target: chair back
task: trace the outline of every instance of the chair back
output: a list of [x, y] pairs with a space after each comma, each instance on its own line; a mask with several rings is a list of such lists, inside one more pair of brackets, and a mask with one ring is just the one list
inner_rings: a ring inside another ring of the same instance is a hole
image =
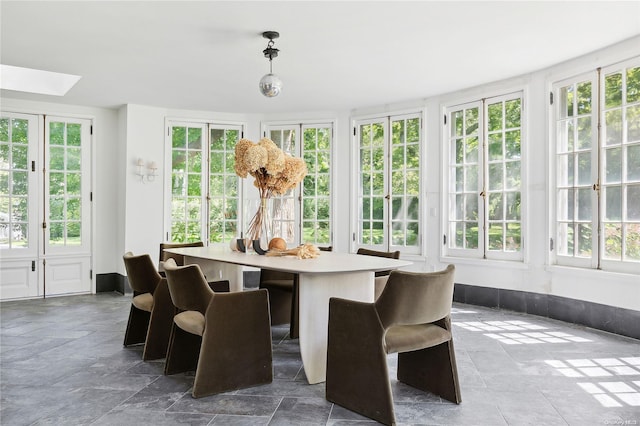
[[185, 311], [189, 310], [201, 312], [204, 316], [208, 305], [214, 293], [209, 286], [198, 264], [191, 264], [184, 266], [177, 266], [174, 259], [169, 259], [164, 263], [168, 287], [173, 304], [179, 309]]
[[393, 325], [406, 325], [432, 323], [450, 315], [453, 298], [455, 265], [449, 265], [444, 270], [435, 272], [421, 273], [401, 271], [396, 270], [392, 271], [386, 286], [379, 298], [375, 301], [375, 306], [383, 326], [387, 328]]
[[126, 252], [123, 257], [125, 268], [127, 275], [128, 281], [135, 295], [145, 293], [153, 293], [157, 285], [162, 278], [156, 269], [156, 268], [149, 254], [135, 255], [131, 252]]
[[184, 255], [170, 253], [163, 251], [166, 249], [176, 248], [195, 247], [204, 247], [204, 243], [201, 241], [196, 242], [188, 243], [160, 243], [160, 249], [159, 260], [160, 264], [161, 264], [171, 258], [175, 260], [177, 266], [184, 266]]
[[[400, 251], [389, 252], [372, 250], [364, 248], [359, 248], [356, 254], [363, 255], [382, 257], [396, 259], [400, 259]], [[389, 275], [391, 271], [387, 270], [385, 271], [377, 271], [375, 274], [376, 277], [385, 276]]]

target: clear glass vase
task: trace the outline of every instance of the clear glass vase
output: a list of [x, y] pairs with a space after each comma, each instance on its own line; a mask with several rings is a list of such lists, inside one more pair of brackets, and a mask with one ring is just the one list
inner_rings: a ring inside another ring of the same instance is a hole
[[247, 237], [253, 241], [253, 248], [257, 253], [262, 254], [268, 250], [268, 246], [272, 233], [272, 219], [270, 198], [261, 198], [257, 210], [250, 223], [248, 228]]

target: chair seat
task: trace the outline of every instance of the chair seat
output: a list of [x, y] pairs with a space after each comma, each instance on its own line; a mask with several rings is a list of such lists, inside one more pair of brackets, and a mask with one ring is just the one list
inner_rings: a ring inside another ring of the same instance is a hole
[[269, 280], [261, 282], [261, 286], [263, 288], [272, 289], [276, 289], [284, 291], [289, 291], [289, 292], [293, 291], [293, 280]]
[[384, 339], [386, 354], [401, 352], [406, 352], [423, 349], [435, 346], [448, 341], [452, 338], [451, 333], [443, 328], [433, 324], [421, 324], [417, 325], [398, 325], [390, 327], [386, 333]]
[[144, 293], [133, 297], [132, 303], [135, 307], [139, 309], [147, 312], [151, 312], [153, 307], [153, 295], [150, 293]]
[[205, 322], [205, 318], [203, 314], [197, 311], [185, 311], [176, 315], [174, 318], [175, 324], [183, 330], [192, 334], [202, 336], [204, 332]]

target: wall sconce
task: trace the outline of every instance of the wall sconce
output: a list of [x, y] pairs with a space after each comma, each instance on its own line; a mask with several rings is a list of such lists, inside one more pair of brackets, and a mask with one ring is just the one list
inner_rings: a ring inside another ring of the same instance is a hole
[[136, 168], [137, 168], [136, 175], [140, 176], [141, 182], [145, 183], [145, 176], [148, 183], [154, 181], [157, 175], [157, 171], [158, 167], [156, 162], [152, 161], [147, 165], [145, 174], [145, 161], [141, 158], [137, 159]]

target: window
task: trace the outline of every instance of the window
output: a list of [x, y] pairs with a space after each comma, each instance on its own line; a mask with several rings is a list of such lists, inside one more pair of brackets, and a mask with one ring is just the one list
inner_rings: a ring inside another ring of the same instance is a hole
[[356, 245], [384, 251], [399, 251], [409, 254], [419, 254], [421, 243], [420, 215], [421, 209], [421, 177], [420, 170], [422, 134], [420, 113], [357, 121], [355, 131], [358, 148], [358, 207]]
[[309, 123], [294, 125], [266, 125], [265, 134], [286, 153], [303, 158], [307, 164], [308, 173], [301, 186], [301, 190], [292, 191], [288, 194], [273, 198], [272, 203], [273, 236], [284, 238], [288, 243], [298, 244], [307, 242], [322, 245], [330, 245], [332, 240], [331, 215], [331, 155], [333, 132], [333, 125], [329, 123]]
[[242, 126], [195, 123], [183, 123], [173, 122], [169, 127], [171, 146], [171, 183], [170, 210], [167, 237], [167, 241], [182, 242], [204, 241], [208, 243], [222, 243], [238, 236], [239, 200], [239, 179], [234, 170], [235, 145], [242, 136]]
[[553, 84], [554, 143], [555, 203], [555, 230], [553, 238], [556, 264], [598, 268], [616, 271], [636, 271], [640, 262], [640, 66], [637, 60], [604, 68], [588, 74]]
[[522, 94], [515, 94], [491, 98], [447, 108], [445, 131], [448, 149], [448, 228], [445, 233], [446, 251], [448, 255], [491, 259], [522, 260], [522, 222], [521, 218], [522, 182], [521, 152], [522, 148]]

